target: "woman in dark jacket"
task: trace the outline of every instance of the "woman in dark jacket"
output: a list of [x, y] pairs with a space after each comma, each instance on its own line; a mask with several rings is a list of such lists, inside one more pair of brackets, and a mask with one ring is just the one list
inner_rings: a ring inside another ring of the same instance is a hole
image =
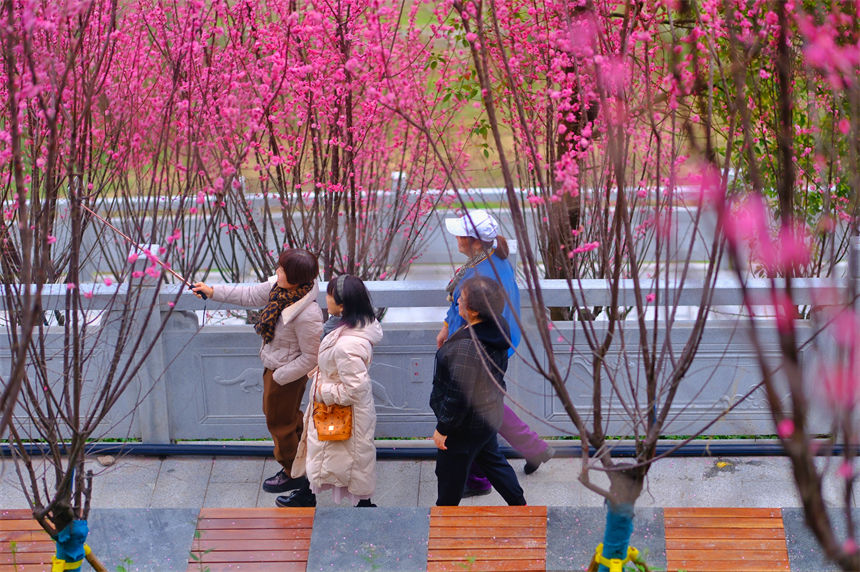
[[504, 415], [504, 377], [507, 366], [510, 335], [508, 326], [501, 314], [505, 299], [497, 282], [483, 275], [465, 280], [461, 287], [458, 311], [467, 324], [447, 339], [437, 352], [430, 404], [438, 420], [433, 438], [438, 449], [436, 467], [438, 486], [437, 506], [457, 506], [462, 498], [469, 468], [474, 461], [509, 505], [525, 505], [526, 501], [513, 469], [499, 451], [496, 434]]

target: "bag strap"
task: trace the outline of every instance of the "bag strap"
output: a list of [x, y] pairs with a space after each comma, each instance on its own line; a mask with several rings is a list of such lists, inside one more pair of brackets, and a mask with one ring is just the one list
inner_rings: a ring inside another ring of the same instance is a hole
[[321, 399], [318, 399], [318, 385], [319, 371], [317, 367], [317, 370], [313, 377], [313, 394], [312, 392], [313, 401], [319, 403]]

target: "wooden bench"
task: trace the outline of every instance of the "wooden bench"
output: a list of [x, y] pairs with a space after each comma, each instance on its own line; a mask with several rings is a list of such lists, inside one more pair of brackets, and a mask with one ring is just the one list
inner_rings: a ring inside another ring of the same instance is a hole
[[703, 571], [765, 571], [790, 570], [781, 510], [777, 508], [664, 508], [664, 514], [667, 566], [668, 571], [683, 570], [688, 572]]
[[33, 518], [32, 512], [28, 509], [17, 509], [13, 510], [0, 510], [0, 570], [15, 570], [21, 572], [43, 572], [50, 569], [52, 558], [56, 552], [55, 543], [50, 537]]
[[428, 553], [428, 571], [458, 571], [509, 570], [526, 571], [546, 569], [546, 534], [547, 510], [546, 506], [504, 507], [473, 506], [469, 507], [431, 507]]
[[202, 508], [200, 513], [187, 570], [191, 572], [207, 569], [211, 572], [226, 570], [281, 571], [305, 571], [308, 558], [315, 508]]

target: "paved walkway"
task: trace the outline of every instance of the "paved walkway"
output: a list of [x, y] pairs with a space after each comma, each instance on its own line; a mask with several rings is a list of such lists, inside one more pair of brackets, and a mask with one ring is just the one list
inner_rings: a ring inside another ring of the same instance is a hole
[[[278, 468], [272, 458], [248, 457], [149, 457], [127, 456], [114, 459], [92, 459], [91, 466], [95, 472], [93, 505], [93, 526], [113, 544], [127, 542], [137, 529], [144, 535], [167, 534], [179, 543], [157, 542], [164, 549], [174, 553], [158, 557], [159, 566], [147, 563], [147, 557], [131, 545], [123, 544], [123, 549], [110, 550], [109, 569], [114, 570], [123, 558], [131, 558], [134, 564], [128, 570], [184, 570], [183, 558], [186, 554], [200, 507], [273, 507], [275, 495], [261, 491], [261, 481], [275, 473]], [[779, 457], [742, 457], [734, 458], [667, 458], [656, 463], [649, 474], [647, 487], [637, 503], [639, 513], [656, 519], [652, 511], [667, 507], [757, 507], [786, 509], [786, 530], [794, 530], [792, 570], [823, 570], [816, 547], [804, 530], [799, 501], [791, 477], [787, 459]], [[569, 515], [556, 524], [550, 519], [547, 533], [570, 539], [569, 524], [587, 519], [595, 531], [602, 529], [602, 498], [586, 489], [577, 480], [581, 462], [580, 458], [554, 458], [532, 475], [524, 475], [522, 459], [511, 459], [530, 505], [544, 505]], [[381, 507], [429, 509], [435, 503], [436, 485], [433, 460], [379, 460], [377, 493], [372, 500]], [[28, 508], [9, 459], [0, 460], [0, 509]], [[502, 498], [495, 492], [490, 495], [463, 500], [463, 505], [504, 505]], [[826, 478], [825, 493], [832, 506], [839, 506], [837, 478]], [[318, 496], [318, 507], [335, 507], [329, 493]], [[592, 471], [592, 481], [606, 484], [606, 476]], [[152, 539], [141, 538], [150, 553], [154, 550]], [[590, 540], [578, 550], [593, 550]], [[127, 516], [133, 523], [120, 524]], [[355, 516], [362, 511], [344, 511]]]
[[[213, 507], [271, 507], [277, 495], [261, 491], [262, 480], [274, 474], [279, 468], [272, 458], [252, 457], [158, 457], [125, 456], [105, 459], [109, 466], [93, 457], [89, 466], [95, 474], [92, 506], [96, 508], [190, 508]], [[649, 472], [646, 488], [636, 505], [643, 507], [685, 506], [766, 507], [800, 507], [791, 475], [788, 459], [781, 457], [692, 458], [672, 457], [657, 461]], [[532, 476], [523, 474], [523, 459], [510, 459], [530, 504], [552, 506], [603, 506], [603, 499], [580, 484], [577, 479], [581, 465], [580, 458], [558, 457], [541, 466]], [[435, 504], [436, 484], [433, 460], [378, 460], [377, 494], [372, 499], [378, 506], [429, 507]], [[0, 459], [0, 508], [24, 508], [28, 506], [10, 459]], [[462, 505], [502, 505], [505, 501], [495, 492], [491, 495], [464, 500]], [[837, 478], [825, 478], [825, 496], [835, 506], [840, 506]], [[591, 479], [598, 484], [607, 483], [605, 474], [592, 470]], [[334, 506], [328, 493], [318, 497], [318, 506]], [[855, 490], [855, 505], [860, 499], [860, 490]], [[388, 447], [392, 441], [382, 441]]]

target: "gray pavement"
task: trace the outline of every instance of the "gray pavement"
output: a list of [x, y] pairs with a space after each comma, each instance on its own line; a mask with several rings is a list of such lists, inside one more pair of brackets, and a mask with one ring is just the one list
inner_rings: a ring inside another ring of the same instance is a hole
[[[279, 469], [273, 458], [190, 456], [151, 457], [129, 455], [105, 459], [92, 457], [87, 465], [95, 473], [92, 504], [93, 508], [187, 508], [216, 507], [273, 507], [276, 495], [261, 491], [261, 482]], [[636, 505], [640, 507], [692, 506], [757, 507], [801, 507], [792, 479], [788, 459], [781, 457], [670, 457], [656, 462], [648, 474], [645, 490]], [[578, 479], [583, 464], [580, 458], [555, 457], [530, 476], [523, 474], [523, 459], [511, 459], [529, 504], [552, 506], [601, 507], [604, 499], [583, 486]], [[377, 464], [377, 491], [372, 500], [381, 507], [430, 507], [436, 502], [435, 460], [381, 460]], [[1, 458], [0, 466], [0, 508], [27, 508], [28, 504], [11, 459]], [[826, 498], [831, 506], [840, 506], [838, 479], [828, 474], [824, 483]], [[503, 498], [494, 492], [490, 495], [463, 500], [463, 505], [504, 505]], [[600, 486], [608, 483], [605, 473], [592, 469], [589, 479]], [[328, 493], [318, 496], [318, 506], [336, 506]], [[429, 442], [408, 441], [409, 446], [427, 447]], [[392, 440], [379, 442], [390, 448]]]
[[[272, 507], [276, 495], [263, 492], [260, 483], [279, 469], [273, 458], [192, 456], [150, 457], [131, 456], [90, 458], [88, 465], [94, 472], [90, 544], [102, 548], [100, 556], [112, 570], [185, 570], [200, 507]], [[633, 543], [646, 551], [650, 564], [664, 567], [662, 507], [783, 507], [790, 561], [794, 572], [832, 569], [821, 556], [820, 550], [806, 528], [786, 457], [672, 457], [657, 461], [649, 473], [645, 489], [637, 504], [637, 522]], [[315, 521], [308, 570], [366, 569], [366, 558], [357, 556], [356, 546], [372, 546], [375, 570], [421, 569], [426, 561], [426, 539], [422, 553], [419, 539], [426, 538], [427, 515], [437, 496], [433, 460], [382, 460], [378, 461], [377, 491], [372, 500], [385, 510], [372, 514], [335, 505], [329, 493], [318, 494], [318, 512]], [[583, 486], [578, 479], [583, 464], [580, 458], [556, 457], [528, 476], [523, 473], [523, 459], [511, 459], [530, 505], [548, 505], [547, 570], [581, 569], [577, 563], [587, 562], [603, 528], [603, 498]], [[0, 509], [29, 508], [10, 458], [0, 459]], [[825, 495], [831, 508], [839, 506], [839, 480], [830, 474], [836, 469], [823, 462]], [[464, 499], [462, 505], [504, 505], [503, 499], [495, 492], [489, 495]], [[599, 485], [607, 485], [606, 474], [591, 470], [590, 480]], [[374, 545], [374, 530], [381, 530], [396, 525]], [[408, 441], [400, 446], [429, 447], [430, 442]], [[327, 519], [340, 526], [316, 526]], [[392, 440], [378, 442], [381, 447], [392, 447]], [[50, 485], [50, 471], [41, 471]], [[328, 537], [333, 531], [338, 534], [336, 542]]]

